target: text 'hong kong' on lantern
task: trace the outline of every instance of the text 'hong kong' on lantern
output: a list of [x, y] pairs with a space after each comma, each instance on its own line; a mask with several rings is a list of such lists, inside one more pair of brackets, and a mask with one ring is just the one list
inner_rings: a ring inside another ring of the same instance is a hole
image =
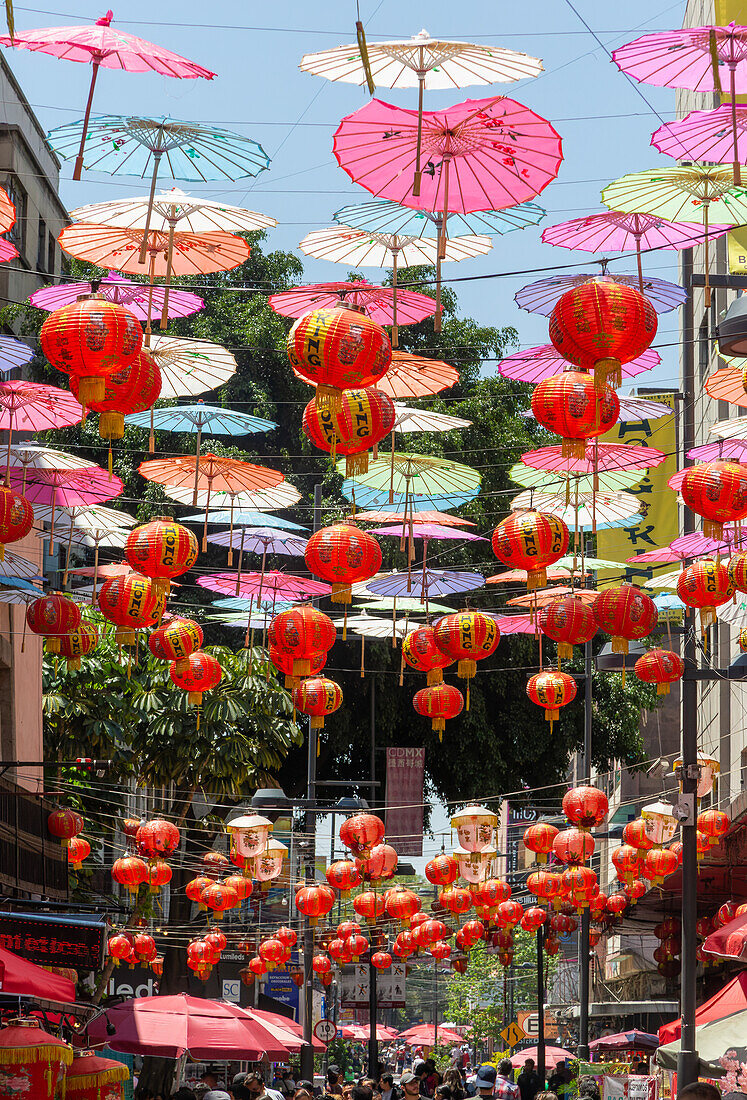
[[384, 329], [362, 313], [341, 305], [330, 309], [316, 309], [298, 319], [287, 337], [287, 352], [289, 360], [296, 373], [306, 381], [317, 386], [316, 401], [319, 406], [330, 405], [339, 413], [341, 406], [341, 391], [356, 387], [372, 386], [384, 375], [391, 365], [392, 355], [390, 340]]
[[150, 578], [155, 592], [161, 598], [169, 594], [171, 579], [188, 571], [198, 557], [198, 544], [195, 535], [185, 527], [168, 518], [158, 518], [131, 531], [126, 540], [125, 558], [135, 571]]
[[162, 601], [149, 578], [134, 573], [106, 579], [102, 585], [98, 598], [99, 609], [104, 617], [116, 625], [115, 638], [118, 644], [133, 646], [137, 641], [137, 630], [155, 624], [162, 611]]
[[396, 417], [395, 406], [390, 397], [374, 388], [370, 387], [344, 390], [340, 397], [340, 408], [338, 413], [331, 406], [318, 407], [315, 400], [309, 402], [304, 411], [302, 423], [303, 431], [315, 446], [330, 453], [333, 459], [337, 453], [345, 457], [345, 477], [353, 477], [367, 472], [369, 463], [369, 449], [374, 447], [374, 454], [378, 443], [392, 430]]
[[323, 729], [325, 718], [336, 711], [342, 705], [343, 697], [342, 689], [333, 681], [326, 677], [321, 676], [303, 680], [299, 686], [293, 689], [292, 696], [294, 708], [310, 717], [310, 729]]
[[497, 623], [493, 618], [478, 611], [467, 611], [442, 616], [434, 626], [434, 640], [439, 649], [450, 658], [458, 661], [457, 671], [458, 677], [468, 680], [468, 686], [465, 709], [469, 710], [469, 682], [476, 674], [477, 662], [490, 656], [495, 650], [500, 640], [500, 633]]
[[547, 582], [547, 568], [561, 558], [567, 552], [569, 541], [569, 531], [563, 520], [551, 514], [532, 511], [511, 514], [498, 525], [492, 534], [492, 548], [497, 558], [510, 568], [527, 570], [527, 590], [543, 587]]
[[531, 676], [527, 685], [527, 695], [535, 704], [544, 708], [546, 721], [550, 722], [550, 728], [552, 733], [553, 724], [559, 717], [559, 709], [573, 701], [577, 692], [577, 688], [574, 678], [565, 673], [552, 670], [547, 670]]

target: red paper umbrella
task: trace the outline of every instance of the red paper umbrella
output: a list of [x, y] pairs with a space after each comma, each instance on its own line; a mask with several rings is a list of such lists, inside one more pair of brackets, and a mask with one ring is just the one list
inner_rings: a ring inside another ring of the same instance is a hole
[[521, 456], [521, 462], [528, 467], [555, 473], [589, 475], [620, 470], [642, 470], [659, 465], [666, 460], [667, 455], [653, 448], [636, 446], [593, 442], [587, 445], [585, 456], [580, 458], [565, 458], [560, 446], [547, 447], [526, 453]]
[[634, 670], [639, 679], [645, 682], [657, 684], [657, 695], [670, 694], [670, 684], [680, 679], [684, 672], [684, 664], [679, 655], [671, 651], [656, 648], [648, 652], [636, 661]]
[[268, 299], [269, 305], [279, 314], [298, 319], [313, 310], [321, 308], [328, 309], [338, 304], [349, 304], [362, 309], [365, 314], [380, 325], [404, 325], [417, 323], [435, 312], [436, 304], [434, 299], [416, 292], [375, 285], [363, 280], [345, 282], [332, 282], [303, 286], [272, 295]]

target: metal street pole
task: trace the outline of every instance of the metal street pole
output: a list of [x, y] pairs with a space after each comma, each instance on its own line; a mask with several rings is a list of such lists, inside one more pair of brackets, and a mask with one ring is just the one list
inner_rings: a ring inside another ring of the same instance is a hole
[[[686, 629], [683, 648], [684, 670], [682, 689], [681, 782], [683, 799], [692, 802], [692, 811], [688, 821], [681, 824], [682, 852], [682, 895], [681, 910], [682, 932], [681, 1001], [682, 1026], [677, 1066], [679, 1089], [698, 1080], [698, 1059], [695, 1024], [696, 999], [697, 846], [697, 831], [695, 815], [695, 798], [697, 786], [698, 696], [695, 674], [697, 669], [694, 612], [690, 610], [685, 619]], [[682, 360], [683, 364], [683, 449], [685, 453], [695, 445], [695, 330], [692, 291], [693, 258], [691, 249], [682, 252], [683, 283], [688, 293], [684, 304]], [[684, 511], [684, 529], [686, 533], [694, 529], [694, 516], [687, 507]]]
[[[589, 1060], [589, 984], [590, 926], [590, 912], [587, 906], [582, 912], [579, 939], [579, 1040], [577, 1052], [579, 1059]], [[582, 783], [590, 784], [591, 768], [592, 740], [592, 675], [593, 667], [592, 644], [589, 640], [584, 646], [585, 670], [584, 693], [584, 735]]]
[[540, 925], [536, 932], [537, 980], [537, 1000], [538, 1022], [537, 1055], [537, 1063], [536, 1070], [540, 1080], [541, 1087], [544, 1088], [546, 1072], [545, 1033], [544, 1014], [544, 1003], [545, 999], [543, 949], [544, 943], [544, 926]]
[[[378, 1082], [377, 1070], [378, 1064], [377, 1011], [377, 969], [369, 962], [369, 1021], [368, 1066], [369, 1076]], [[372, 673], [370, 679], [370, 753], [371, 807], [375, 807], [375, 744], [376, 734], [375, 711], [375, 680]], [[373, 943], [368, 956], [373, 955]]]

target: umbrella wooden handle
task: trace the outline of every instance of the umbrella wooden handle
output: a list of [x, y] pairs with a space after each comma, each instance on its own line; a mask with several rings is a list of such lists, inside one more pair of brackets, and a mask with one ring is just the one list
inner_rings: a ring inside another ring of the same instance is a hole
[[92, 67], [92, 77], [85, 112], [80, 145], [74, 169], [73, 176], [73, 180], [80, 180], [82, 172], [84, 156], [84, 150], [92, 106], [95, 86], [99, 68], [100, 62], [93, 60]]

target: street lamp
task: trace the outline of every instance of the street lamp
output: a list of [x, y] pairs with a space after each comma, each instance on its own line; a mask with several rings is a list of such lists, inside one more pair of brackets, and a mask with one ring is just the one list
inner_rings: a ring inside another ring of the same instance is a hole
[[732, 302], [716, 330], [720, 355], [742, 357], [747, 356], [747, 296], [741, 295]]

